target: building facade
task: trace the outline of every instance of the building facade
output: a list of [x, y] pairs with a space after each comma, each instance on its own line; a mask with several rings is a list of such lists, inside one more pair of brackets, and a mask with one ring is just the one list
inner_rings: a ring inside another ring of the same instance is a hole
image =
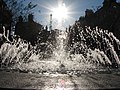
[[119, 3], [115, 0], [104, 0], [103, 5], [102, 7], [95, 12], [94, 12], [91, 10], [87, 9], [85, 13], [85, 17], [83, 19], [83, 17], [81, 18], [80, 16], [79, 22], [80, 20], [81, 26], [88, 26], [95, 27], [97, 26], [103, 29], [108, 30], [111, 32], [113, 32], [116, 37], [120, 40], [120, 3]]
[[33, 44], [37, 41], [37, 37], [39, 33], [39, 31], [40, 33], [42, 29], [43, 31], [43, 26], [41, 24], [37, 23], [33, 20], [33, 16], [34, 15], [30, 14], [28, 16], [28, 21], [26, 22], [24, 22], [22, 16], [20, 16], [15, 28], [15, 34], [20, 36], [21, 38], [30, 42]]
[[[11, 32], [11, 26], [12, 18], [12, 14], [10, 10], [8, 8], [6, 4], [3, 0], [0, 0], [0, 33], [3, 33], [3, 26], [7, 29], [5, 30], [9, 30], [9, 32]], [[6, 32], [7, 34], [7, 31]], [[11, 33], [9, 33], [9, 34], [10, 34]]]

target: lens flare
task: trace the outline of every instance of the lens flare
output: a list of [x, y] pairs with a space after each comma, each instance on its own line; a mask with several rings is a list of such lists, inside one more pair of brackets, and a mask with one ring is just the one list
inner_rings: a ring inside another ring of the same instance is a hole
[[53, 18], [57, 19], [59, 23], [60, 22], [63, 20], [64, 20], [68, 18], [68, 8], [64, 5], [66, 4], [61, 4], [63, 5], [59, 5], [58, 8], [53, 8], [52, 12], [53, 16]]

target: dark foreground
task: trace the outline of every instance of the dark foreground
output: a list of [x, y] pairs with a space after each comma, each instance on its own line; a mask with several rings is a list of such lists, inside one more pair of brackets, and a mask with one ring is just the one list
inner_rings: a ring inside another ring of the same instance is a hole
[[21, 89], [31, 89], [48, 90], [72, 90], [89, 89], [117, 89], [115, 88], [120, 89], [120, 75], [119, 73], [115, 74], [116, 73], [108, 74], [105, 73], [101, 74], [92, 74], [94, 73], [86, 74], [74, 75], [60, 74], [49, 74], [47, 73], [42, 75], [38, 74], [24, 73], [14, 72], [10, 72], [0, 71], [0, 88], [4, 88]]

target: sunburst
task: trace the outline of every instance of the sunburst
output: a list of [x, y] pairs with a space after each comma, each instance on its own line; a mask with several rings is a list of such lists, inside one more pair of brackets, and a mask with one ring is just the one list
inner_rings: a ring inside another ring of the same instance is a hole
[[68, 9], [65, 5], [66, 4], [61, 4], [63, 5], [59, 5], [57, 8], [53, 8], [52, 10], [53, 18], [57, 19], [59, 23], [60, 22], [63, 20], [67, 19], [68, 17], [68, 12], [69, 14]]

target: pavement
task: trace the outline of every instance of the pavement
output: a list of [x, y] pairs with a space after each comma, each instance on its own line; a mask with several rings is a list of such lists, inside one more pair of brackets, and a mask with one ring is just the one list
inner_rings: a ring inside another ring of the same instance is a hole
[[19, 89], [28, 89], [45, 90], [73, 90], [90, 89], [120, 89], [120, 74], [116, 73], [118, 74], [113, 73], [109, 74], [105, 73], [89, 73], [80, 74], [76, 76], [76, 75], [59, 74], [58, 73], [54, 74], [44, 73], [45, 74], [40, 74], [26, 73], [12, 72], [0, 71], [0, 88]]

